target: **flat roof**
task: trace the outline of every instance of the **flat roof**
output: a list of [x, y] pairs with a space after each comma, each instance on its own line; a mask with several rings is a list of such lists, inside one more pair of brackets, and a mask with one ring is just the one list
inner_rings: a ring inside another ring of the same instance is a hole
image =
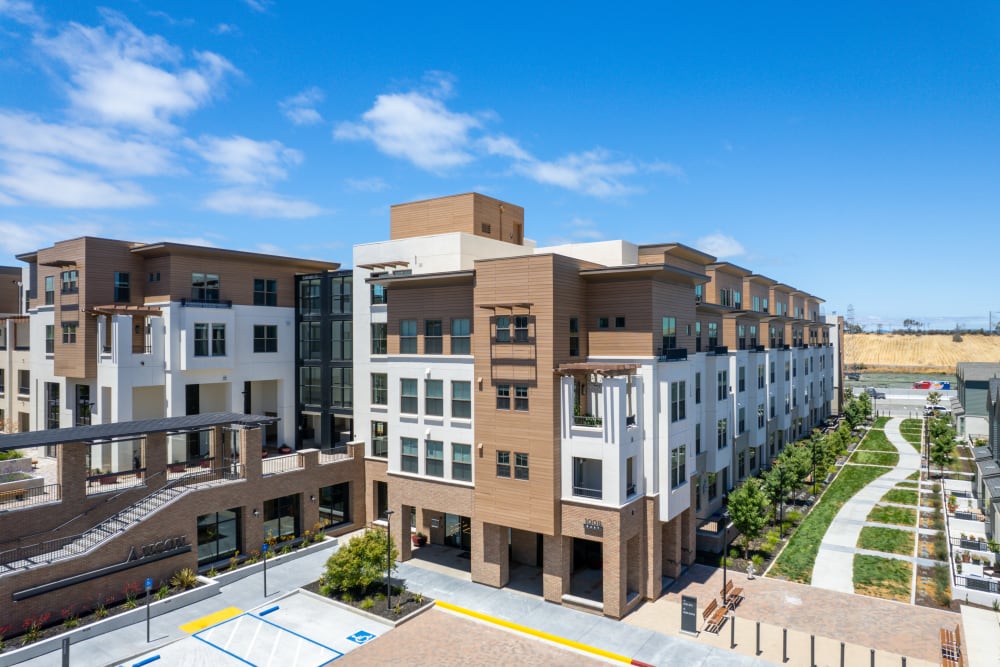
[[979, 461], [989, 459], [993, 457], [992, 452], [989, 447], [985, 446], [978, 446], [973, 448], [974, 460]]
[[268, 424], [278, 421], [277, 417], [227, 412], [215, 412], [202, 414], [84, 426], [79, 426], [0, 435], [0, 451], [32, 447], [58, 445], [69, 442], [87, 442], [134, 437], [151, 433], [174, 431], [193, 431], [221, 425], [235, 425], [250, 427]]
[[1000, 363], [994, 362], [958, 362], [956, 371], [960, 381], [987, 381], [992, 378], [1000, 375]]
[[1000, 476], [993, 477], [984, 479], [984, 483], [987, 493], [992, 500], [1000, 499]]

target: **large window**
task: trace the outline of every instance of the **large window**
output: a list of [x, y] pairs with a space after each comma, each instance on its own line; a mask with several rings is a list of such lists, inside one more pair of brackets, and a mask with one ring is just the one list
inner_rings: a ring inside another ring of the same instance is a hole
[[710, 322], [708, 325], [708, 346], [709, 350], [714, 350], [718, 345], [718, 324], [714, 322]]
[[318, 361], [322, 359], [321, 335], [321, 322], [299, 322], [299, 355], [301, 360], [311, 360]]
[[471, 419], [471, 383], [467, 381], [452, 381], [452, 395], [451, 414], [452, 418], [461, 419]]
[[515, 460], [514, 475], [515, 479], [524, 480], [529, 480], [529, 455], [526, 453], [515, 453]]
[[497, 316], [495, 319], [495, 326], [496, 330], [495, 335], [495, 339], [497, 343], [508, 343], [511, 341], [510, 326], [510, 316]]
[[44, 305], [54, 305], [54, 286], [55, 276], [46, 276], [44, 280]]
[[318, 500], [320, 520], [324, 527], [333, 527], [351, 522], [350, 493], [350, 482], [346, 482], [338, 484], [319, 488]]
[[54, 354], [55, 325], [45, 325], [45, 354]]
[[318, 367], [300, 367], [299, 372], [299, 377], [300, 399], [302, 403], [316, 405], [321, 404], [322, 400], [321, 391], [321, 369]]
[[425, 380], [425, 414], [428, 416], [443, 416], [443, 380]]
[[403, 472], [414, 473], [419, 473], [419, 451], [417, 438], [401, 437], [401, 447], [400, 468]]
[[30, 370], [18, 370], [18, 394], [22, 396], [30, 395]]
[[662, 317], [662, 347], [664, 352], [670, 349], [674, 349], [677, 347], [676, 324], [676, 318], [672, 317]]
[[226, 356], [226, 335], [225, 324], [215, 323], [195, 323], [194, 328], [194, 356]]
[[377, 421], [371, 421], [371, 428], [372, 456], [384, 458], [388, 456], [388, 426], [387, 422]]
[[331, 281], [332, 300], [331, 311], [334, 314], [348, 314], [352, 313], [352, 302], [353, 280], [352, 276], [334, 277]]
[[371, 373], [371, 403], [374, 405], [382, 405], [384, 406], [388, 404], [388, 382], [386, 373]]
[[220, 280], [218, 274], [198, 273], [192, 273], [192, 301], [199, 302], [212, 303], [219, 302], [220, 298]]
[[298, 493], [286, 496], [264, 501], [263, 505], [264, 525], [264, 539], [278, 538], [289, 536], [295, 536], [300, 534], [299, 517], [299, 498]]
[[425, 440], [425, 473], [429, 476], [444, 477], [444, 463], [443, 442], [435, 440]]
[[317, 316], [321, 314], [321, 280], [317, 278], [303, 279], [299, 281], [299, 302], [298, 304], [299, 314], [303, 316]]
[[69, 270], [61, 273], [61, 291], [65, 293], [68, 292], [78, 292], [78, 270]]
[[400, 412], [404, 414], [417, 414], [419, 409], [418, 400], [418, 380], [409, 378], [402, 378], [400, 382], [401, 383], [400, 400]]
[[353, 353], [353, 338], [352, 331], [353, 323], [349, 320], [331, 321], [331, 360], [348, 360], [352, 359]]
[[331, 403], [332, 407], [345, 408], [351, 408], [353, 405], [352, 368], [348, 367], [344, 368], [331, 368]]
[[219, 512], [215, 512], [199, 516], [197, 520], [198, 558], [199, 566], [221, 561], [234, 556], [239, 549], [240, 543], [240, 531], [239, 510], [235, 508]]
[[510, 408], [510, 384], [498, 384], [496, 387], [496, 409], [509, 410]]
[[746, 388], [746, 367], [741, 365], [738, 369], [738, 392], [745, 392]]
[[46, 416], [46, 429], [56, 429], [60, 427], [60, 387], [59, 383], [45, 382], [46, 406], [45, 412]]
[[452, 355], [467, 355], [471, 353], [470, 339], [471, 331], [469, 319], [453, 319], [451, 322], [451, 331], [450, 350]]
[[496, 453], [496, 473], [497, 477], [509, 478], [511, 476], [510, 455], [510, 450], [498, 450]]
[[717, 396], [718, 400], [723, 400], [727, 398], [728, 394], [728, 371], [717, 371]]
[[520, 411], [528, 411], [529, 407], [528, 389], [527, 385], [515, 385], [514, 390], [514, 409]]
[[400, 334], [399, 345], [401, 354], [417, 354], [417, 320], [400, 320]]
[[424, 354], [443, 354], [443, 333], [441, 320], [425, 320], [424, 349]]
[[277, 280], [273, 279], [258, 278], [254, 278], [253, 283], [253, 301], [254, 305], [265, 306], [277, 306]]
[[127, 272], [114, 272], [114, 277], [113, 300], [116, 302], [128, 302], [130, 299], [130, 274]]
[[383, 305], [387, 303], [387, 289], [384, 285], [373, 284], [370, 286], [371, 302], [372, 305]]
[[253, 331], [254, 335], [254, 339], [253, 348], [255, 353], [275, 353], [278, 351], [277, 338], [277, 325], [254, 325]]
[[683, 445], [671, 451], [671, 488], [676, 488], [687, 482], [686, 467], [686, 446]]
[[717, 421], [717, 449], [725, 449], [728, 445], [728, 424], [726, 419], [722, 419]]
[[471, 444], [464, 444], [452, 443], [452, 470], [451, 475], [453, 479], [463, 481], [472, 481], [471, 448]]
[[670, 383], [671, 417], [671, 422], [676, 422], [686, 418], [686, 381], [678, 381]]
[[387, 354], [387, 327], [386, 323], [371, 323], [371, 355], [383, 355]]

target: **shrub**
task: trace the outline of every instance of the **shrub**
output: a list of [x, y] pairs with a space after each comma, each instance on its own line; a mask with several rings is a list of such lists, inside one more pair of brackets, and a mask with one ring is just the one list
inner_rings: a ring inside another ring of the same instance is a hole
[[97, 619], [103, 619], [107, 617], [109, 613], [107, 609], [103, 603], [101, 603], [95, 608], [94, 613]]
[[348, 591], [365, 591], [374, 583], [381, 581], [386, 572], [387, 562], [395, 563], [398, 553], [395, 546], [381, 530], [370, 529], [360, 536], [353, 538], [350, 542], [335, 553], [327, 560], [325, 572], [321, 578], [321, 591], [326, 595]]
[[212, 578], [216, 577], [218, 574], [218, 570], [213, 566], [214, 567], [210, 568], [206, 574], [207, 577]]
[[172, 586], [181, 590], [185, 590], [196, 587], [198, 583], [197, 575], [196, 572], [189, 568], [185, 568], [180, 570], [171, 577], [170, 583]]
[[158, 600], [162, 600], [169, 596], [170, 590], [168, 586], [162, 585], [153, 596]]
[[763, 556], [759, 554], [755, 554], [751, 559], [755, 572], [759, 573], [763, 571], [764, 560], [765, 560]]
[[372, 609], [375, 605], [375, 601], [370, 597], [366, 597], [360, 602], [359, 607], [363, 610], [368, 610]]

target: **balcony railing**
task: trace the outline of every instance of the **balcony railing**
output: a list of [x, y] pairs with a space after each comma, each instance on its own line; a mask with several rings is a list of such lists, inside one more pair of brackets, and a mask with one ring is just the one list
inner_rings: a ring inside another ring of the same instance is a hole
[[148, 344], [132, 344], [132, 354], [145, 355], [151, 354], [152, 350], [152, 346]]
[[216, 308], [232, 308], [232, 300], [199, 300], [183, 298], [180, 301], [182, 307], [193, 307]]
[[661, 362], [678, 361], [686, 360], [688, 356], [688, 352], [686, 348], [672, 348], [661, 351], [663, 353], [657, 356], [657, 361]]
[[61, 484], [53, 484], [30, 488], [0, 491], [0, 511], [7, 511], [21, 509], [61, 500]]
[[264, 475], [269, 475], [287, 472], [299, 469], [303, 467], [298, 453], [264, 459], [262, 462], [262, 471]]
[[584, 415], [577, 415], [573, 417], [575, 426], [592, 427], [601, 427], [603, 424], [603, 420], [600, 416]]
[[573, 490], [573, 495], [576, 496], [590, 498], [601, 499], [603, 495], [601, 488], [591, 488], [580, 486], [574, 483]]
[[333, 447], [321, 449], [319, 459], [321, 464], [333, 463], [353, 459], [353, 453], [351, 448], [346, 445], [339, 445]]

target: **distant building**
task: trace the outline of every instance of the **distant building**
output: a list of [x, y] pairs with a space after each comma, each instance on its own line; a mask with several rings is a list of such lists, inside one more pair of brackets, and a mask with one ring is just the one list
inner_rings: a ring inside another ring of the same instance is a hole
[[987, 412], [987, 396], [989, 383], [992, 378], [1000, 377], [1000, 363], [992, 362], [959, 362], [956, 369], [957, 381], [958, 399], [964, 411], [964, 417], [958, 415], [959, 425], [959, 433], [985, 433]]

